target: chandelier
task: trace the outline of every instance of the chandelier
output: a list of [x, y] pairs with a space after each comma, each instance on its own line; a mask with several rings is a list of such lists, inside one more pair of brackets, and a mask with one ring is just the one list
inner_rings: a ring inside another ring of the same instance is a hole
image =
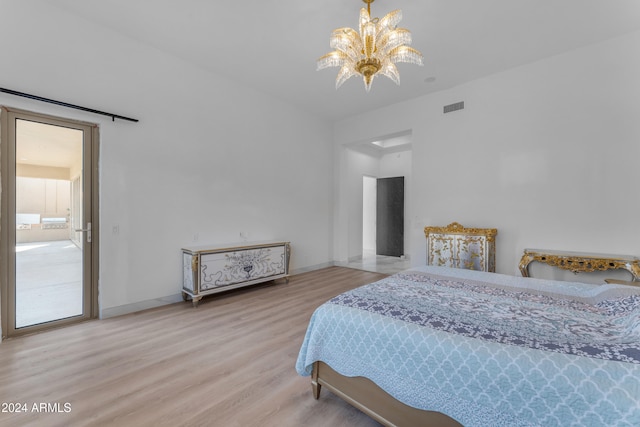
[[334, 30], [330, 38], [330, 47], [335, 50], [319, 58], [317, 62], [317, 70], [332, 67], [341, 67], [336, 79], [336, 89], [340, 87], [345, 81], [354, 76], [362, 75], [366, 91], [370, 91], [372, 82], [375, 76], [379, 74], [387, 77], [399, 85], [401, 80], [395, 64], [401, 62], [423, 65], [423, 58], [419, 51], [408, 46], [411, 42], [411, 35], [408, 29], [396, 28], [402, 17], [402, 10], [395, 10], [389, 13], [381, 19], [371, 18], [370, 7], [374, 0], [361, 0], [368, 5], [360, 11], [359, 32], [347, 27]]

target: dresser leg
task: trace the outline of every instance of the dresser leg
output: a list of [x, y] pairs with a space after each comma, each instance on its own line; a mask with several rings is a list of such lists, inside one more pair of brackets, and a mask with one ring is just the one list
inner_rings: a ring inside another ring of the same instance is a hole
[[198, 305], [202, 297], [203, 296], [198, 296], [200, 297], [192, 297], [192, 304], [193, 308], [196, 308]]

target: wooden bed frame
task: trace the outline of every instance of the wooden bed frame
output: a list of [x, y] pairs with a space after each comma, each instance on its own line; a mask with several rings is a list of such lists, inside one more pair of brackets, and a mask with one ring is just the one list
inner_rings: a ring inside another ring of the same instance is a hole
[[462, 425], [453, 419], [439, 412], [421, 410], [409, 406], [395, 399], [370, 380], [363, 377], [346, 377], [333, 370], [330, 366], [323, 362], [318, 361], [314, 363], [311, 382], [314, 398], [318, 400], [322, 385], [353, 406], [357, 408], [372, 418], [386, 426], [393, 427], [435, 426], [440, 427], [462, 427]]
[[[383, 390], [372, 381], [363, 377], [347, 377], [340, 374], [322, 361], [315, 361], [313, 367], [311, 383], [314, 398], [318, 400], [322, 385], [350, 404], [385, 426], [396, 427], [434, 426], [439, 427], [464, 427], [460, 423], [445, 414], [438, 412], [421, 410], [409, 406], [397, 400]], [[597, 259], [598, 264], [593, 264], [593, 259], [571, 259], [570, 265], [577, 271], [589, 271], [623, 268], [631, 272], [633, 276], [632, 281], [612, 279], [606, 279], [605, 282], [635, 286], [640, 286], [640, 258], [625, 256], [624, 261], [630, 260], [630, 264], [624, 264], [623, 261], [610, 259]], [[520, 264], [520, 268], [523, 276], [528, 277], [527, 267], [530, 262], [539, 260], [526, 251]], [[568, 269], [561, 262], [554, 262], [557, 267]], [[540, 262], [550, 262], [546, 257]]]

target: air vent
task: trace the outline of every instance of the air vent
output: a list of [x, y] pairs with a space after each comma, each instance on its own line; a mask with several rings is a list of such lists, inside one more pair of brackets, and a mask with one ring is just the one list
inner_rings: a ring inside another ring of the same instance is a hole
[[456, 103], [444, 106], [444, 112], [445, 114], [448, 113], [464, 109], [464, 102], [458, 102]]

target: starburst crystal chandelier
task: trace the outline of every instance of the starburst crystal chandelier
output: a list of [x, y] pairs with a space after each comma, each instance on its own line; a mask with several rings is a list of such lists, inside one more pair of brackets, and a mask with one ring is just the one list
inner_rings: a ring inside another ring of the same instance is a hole
[[402, 62], [423, 65], [423, 57], [419, 51], [409, 46], [412, 40], [409, 30], [396, 27], [402, 18], [402, 10], [395, 10], [389, 13], [381, 19], [371, 18], [370, 7], [374, 0], [361, 0], [368, 5], [360, 11], [359, 32], [347, 27], [334, 30], [330, 39], [330, 47], [335, 50], [319, 58], [317, 62], [317, 70], [332, 67], [341, 67], [336, 79], [336, 89], [353, 76], [362, 75], [366, 91], [370, 91], [372, 82], [375, 76], [379, 74], [384, 75], [399, 85], [401, 80], [395, 63]]

